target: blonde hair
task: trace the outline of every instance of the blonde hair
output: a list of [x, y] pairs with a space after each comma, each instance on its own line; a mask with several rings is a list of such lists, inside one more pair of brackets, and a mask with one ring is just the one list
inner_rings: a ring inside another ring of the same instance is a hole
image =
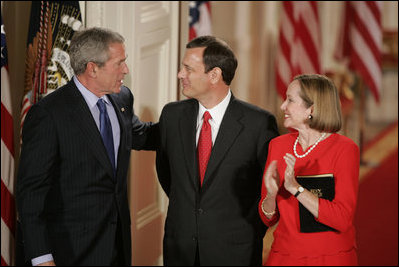
[[340, 130], [342, 126], [342, 116], [340, 100], [337, 89], [333, 82], [327, 76], [316, 74], [302, 74], [293, 78], [300, 83], [301, 90], [299, 95], [303, 100], [307, 108], [311, 107], [313, 105], [312, 117], [307, 120], [310, 128], [318, 130], [322, 132], [336, 132]]

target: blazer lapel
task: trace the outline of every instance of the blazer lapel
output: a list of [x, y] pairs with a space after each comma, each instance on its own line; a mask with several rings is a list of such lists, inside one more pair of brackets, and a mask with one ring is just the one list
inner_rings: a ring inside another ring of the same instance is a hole
[[187, 168], [189, 172], [191, 180], [193, 183], [194, 187], [198, 189], [199, 186], [198, 181], [198, 177], [197, 173], [198, 173], [196, 150], [196, 139], [195, 141], [196, 133], [196, 125], [198, 109], [198, 103], [195, 101], [192, 102], [192, 104], [187, 107], [180, 117], [179, 126], [180, 124], [180, 134], [183, 148], [184, 152], [184, 156], [186, 160]]
[[119, 177], [119, 172], [118, 170], [122, 169], [120, 165], [121, 164], [123, 164], [122, 158], [126, 157], [125, 149], [123, 148], [127, 147], [127, 132], [126, 125], [124, 122], [124, 118], [122, 115], [121, 111], [121, 107], [118, 102], [116, 98], [115, 99], [113, 95], [108, 95], [109, 98], [114, 107], [118, 120], [120, 128], [120, 142], [118, 151], [117, 162], [118, 162], [117, 166], [117, 172], [116, 177]]
[[239, 121], [243, 114], [241, 110], [235, 101], [233, 96], [232, 96], [222, 121], [217, 137], [215, 141], [205, 174], [204, 180], [202, 188], [205, 189], [209, 184], [211, 180], [212, 174], [217, 168], [241, 131], [243, 126]]
[[88, 107], [86, 102], [72, 80], [72, 85], [66, 88], [69, 92], [69, 96], [66, 100], [68, 107], [70, 107], [72, 119], [77, 123], [78, 127], [82, 130], [83, 134], [83, 138], [85, 138], [88, 144], [91, 148], [96, 158], [98, 159], [102, 166], [104, 166], [111, 177], [114, 177], [112, 166], [105, 148], [103, 144], [102, 139], [96, 124]]

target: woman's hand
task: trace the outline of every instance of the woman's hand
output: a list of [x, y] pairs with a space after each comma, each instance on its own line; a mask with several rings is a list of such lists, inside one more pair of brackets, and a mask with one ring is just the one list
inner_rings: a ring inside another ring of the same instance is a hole
[[292, 154], [286, 153], [287, 154], [283, 157], [287, 165], [285, 172], [284, 185], [285, 189], [293, 194], [296, 192], [298, 187], [299, 187], [299, 183], [296, 181], [295, 176], [294, 168], [296, 160], [296, 159]]
[[277, 161], [273, 160], [269, 165], [265, 173], [264, 178], [264, 183], [266, 187], [267, 191], [267, 197], [270, 198], [275, 198], [278, 192], [279, 186], [279, 176], [277, 170]]

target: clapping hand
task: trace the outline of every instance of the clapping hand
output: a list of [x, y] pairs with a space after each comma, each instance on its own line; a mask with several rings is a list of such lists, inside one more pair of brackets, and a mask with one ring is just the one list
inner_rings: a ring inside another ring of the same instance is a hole
[[277, 171], [277, 161], [273, 160], [269, 165], [265, 173], [264, 177], [264, 181], [267, 191], [267, 196], [270, 197], [276, 197], [279, 187], [279, 175]]
[[286, 190], [292, 193], [293, 192], [295, 193], [299, 185], [295, 178], [294, 166], [295, 166], [296, 159], [292, 154], [286, 153], [287, 154], [283, 157], [287, 165], [285, 171], [284, 186]]

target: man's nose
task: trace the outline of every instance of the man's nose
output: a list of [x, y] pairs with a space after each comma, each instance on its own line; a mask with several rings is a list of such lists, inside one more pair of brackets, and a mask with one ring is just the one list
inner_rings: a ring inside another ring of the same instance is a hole
[[177, 79], [181, 79], [184, 78], [185, 74], [184, 73], [184, 69], [181, 69], [178, 73], [177, 77], [179, 78]]

